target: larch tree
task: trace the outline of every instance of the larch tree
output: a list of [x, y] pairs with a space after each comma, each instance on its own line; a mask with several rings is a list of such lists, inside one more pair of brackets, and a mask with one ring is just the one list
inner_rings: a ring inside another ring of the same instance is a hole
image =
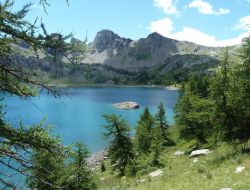
[[240, 51], [240, 63], [235, 74], [237, 76], [238, 82], [236, 82], [237, 91], [236, 89], [235, 91], [234, 102], [237, 119], [237, 124], [234, 129], [234, 134], [233, 139], [240, 142], [245, 144], [245, 148], [250, 138], [250, 36], [246, 38], [243, 41], [242, 47]]
[[106, 119], [107, 125], [103, 126], [106, 130], [105, 134], [103, 135], [107, 138], [111, 138], [108, 154], [111, 161], [113, 171], [114, 170], [119, 170], [121, 176], [125, 175], [125, 170], [127, 166], [133, 162], [135, 155], [133, 150], [133, 146], [132, 141], [130, 137], [130, 127], [126, 121], [117, 116], [113, 114], [114, 115], [104, 115], [102, 116]]
[[166, 114], [165, 109], [163, 103], [159, 103], [161, 104], [158, 107], [157, 114], [156, 112], [155, 119], [155, 129], [154, 127], [155, 139], [158, 139], [156, 140], [161, 141], [162, 145], [165, 146], [169, 145], [170, 141], [168, 131], [169, 126], [166, 119]]
[[65, 169], [66, 169], [67, 178], [62, 186], [63, 187], [65, 187], [65, 189], [76, 190], [91, 190], [96, 189], [96, 186], [94, 182], [92, 173], [88, 166], [87, 159], [89, 155], [89, 152], [86, 146], [86, 145], [80, 143], [76, 143], [72, 149], [70, 153], [69, 159], [71, 160], [70, 162]]
[[[59, 52], [67, 58], [71, 63], [72, 53], [76, 52], [85, 53], [85, 49], [80, 48], [79, 44], [75, 46], [63, 41], [72, 36], [71, 34], [66, 36], [60, 35], [60, 39], [52, 37], [53, 35], [48, 34], [43, 23], [38, 24], [36, 19], [33, 24], [24, 19], [31, 9], [32, 4], [28, 3], [23, 6], [20, 10], [14, 11], [14, 1], [10, 0], [0, 1], [0, 90], [5, 93], [18, 96], [25, 99], [38, 95], [40, 89], [45, 89], [50, 93], [57, 97], [60, 95], [57, 90], [53, 89], [44, 78], [42, 74], [31, 69], [25, 68], [14, 60], [12, 56], [14, 55], [13, 44], [14, 44], [20, 41], [24, 42], [30, 46], [33, 51], [35, 56], [38, 58], [38, 50], [51, 48]], [[61, 154], [61, 150], [58, 146], [57, 140], [51, 136], [46, 128], [41, 123], [35, 126], [27, 127], [23, 125], [19, 126], [12, 126], [5, 121], [4, 115], [1, 106], [0, 113], [0, 174], [0, 184], [2, 188], [8, 188], [17, 189], [16, 185], [7, 171], [11, 170], [13, 172], [20, 173], [26, 176], [35, 178], [30, 171], [33, 170], [31, 156], [33, 154], [33, 150], [40, 152], [46, 151], [48, 154], [53, 153]], [[37, 181], [41, 181], [45, 184], [50, 185], [56, 189], [56, 187], [48, 181], [43, 181], [43, 179], [36, 178]], [[47, 0], [38, 0], [45, 8], [49, 5]]]
[[[212, 103], [207, 97], [207, 89], [199, 88], [200, 86], [204, 87], [204, 82], [198, 81], [196, 77], [191, 76], [188, 82], [184, 85], [183, 89], [182, 94], [179, 99], [176, 106], [176, 121], [177, 125], [181, 127], [181, 136], [186, 139], [196, 139], [198, 144], [206, 143], [211, 134], [212, 130], [211, 116], [212, 110]], [[206, 79], [200, 79], [203, 80], [208, 80]]]
[[152, 115], [150, 113], [148, 108], [145, 108], [144, 112], [141, 115], [139, 120], [137, 124], [136, 131], [135, 142], [136, 140], [136, 147], [138, 151], [144, 154], [148, 154], [150, 152], [152, 140], [152, 130], [154, 122]]

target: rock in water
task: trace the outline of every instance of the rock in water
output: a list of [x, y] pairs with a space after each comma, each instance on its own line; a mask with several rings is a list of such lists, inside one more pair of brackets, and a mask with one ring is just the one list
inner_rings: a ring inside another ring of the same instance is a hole
[[134, 109], [138, 109], [140, 107], [138, 103], [130, 101], [126, 102], [117, 103], [113, 105], [115, 108], [122, 109], [127, 109], [125, 110]]
[[200, 150], [196, 150], [191, 152], [190, 157], [203, 155], [207, 155], [211, 153], [211, 151], [207, 149], [202, 149]]

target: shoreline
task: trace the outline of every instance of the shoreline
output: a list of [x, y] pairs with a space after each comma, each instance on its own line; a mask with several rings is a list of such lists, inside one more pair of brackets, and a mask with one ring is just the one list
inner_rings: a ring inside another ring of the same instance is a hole
[[101, 165], [101, 162], [109, 158], [107, 156], [108, 152], [107, 148], [104, 148], [104, 149], [94, 153], [90, 154], [90, 156], [86, 159], [87, 163], [91, 170], [94, 170]]
[[85, 87], [91, 87], [95, 88], [102, 87], [112, 88], [110, 87], [117, 88], [158, 88], [170, 90], [179, 90], [180, 88], [180, 86], [178, 85], [170, 85], [166, 86], [162, 85], [128, 85], [122, 84], [118, 85], [102, 84], [94, 84], [72, 83], [65, 84], [61, 83], [56, 84], [52, 83], [49, 85], [56, 87], [63, 88], [67, 88], [72, 87], [70, 88]]

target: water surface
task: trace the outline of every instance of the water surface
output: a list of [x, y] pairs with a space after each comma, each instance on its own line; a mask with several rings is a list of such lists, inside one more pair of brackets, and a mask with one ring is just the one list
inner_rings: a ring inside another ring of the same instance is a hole
[[[46, 117], [46, 123], [50, 123], [53, 124], [52, 132], [59, 135], [62, 139], [63, 143], [67, 145], [77, 141], [87, 144], [91, 152], [95, 152], [104, 148], [107, 143], [103, 138], [102, 134], [104, 131], [105, 120], [100, 114], [118, 114], [128, 121], [132, 128], [132, 134], [134, 133], [134, 129], [137, 121], [144, 108], [148, 106], [152, 113], [155, 113], [160, 102], [163, 102], [167, 113], [167, 119], [170, 125], [174, 123], [173, 117], [174, 115], [173, 109], [178, 97], [178, 92], [161, 88], [117, 87], [86, 87], [82, 88], [75, 88], [67, 89], [70, 95], [66, 97], [62, 97], [58, 99], [44, 93], [38, 97], [32, 98], [27, 101], [14, 96], [6, 96], [3, 103], [7, 105], [7, 107], [3, 109], [7, 112], [5, 116], [9, 123], [16, 125], [21, 121], [27, 125], [38, 124], [36, 123]], [[123, 101], [134, 101], [139, 103], [141, 107], [137, 110], [119, 110], [113, 107], [112, 104]]]

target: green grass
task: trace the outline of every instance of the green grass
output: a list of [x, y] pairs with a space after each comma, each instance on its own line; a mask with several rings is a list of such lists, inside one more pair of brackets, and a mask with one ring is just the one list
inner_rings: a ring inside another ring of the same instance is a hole
[[[135, 177], [130, 177], [122, 178], [118, 177], [116, 173], [112, 173], [109, 168], [108, 163], [106, 163], [107, 171], [103, 173], [97, 173], [98, 188], [104, 190], [177, 190], [219, 190], [223, 188], [229, 187], [235, 190], [250, 190], [250, 153], [242, 153], [240, 147], [236, 147], [225, 143], [220, 145], [214, 149], [210, 148], [212, 152], [210, 155], [198, 157], [199, 161], [197, 163], [193, 163], [193, 158], [190, 158], [187, 153], [183, 156], [177, 157], [173, 154], [178, 150], [187, 152], [194, 143], [192, 140], [187, 142], [179, 139], [178, 136], [178, 128], [174, 127], [170, 130], [172, 139], [176, 141], [178, 145], [168, 148], [166, 148], [162, 154], [162, 160], [165, 166], [163, 169], [164, 172], [162, 176], [157, 177], [150, 179], [147, 174], [145, 175], [139, 175]], [[239, 166], [243, 166], [246, 168], [242, 173], [236, 174], [235, 169]], [[140, 179], [144, 179], [146, 182], [139, 184], [135, 182]]]

